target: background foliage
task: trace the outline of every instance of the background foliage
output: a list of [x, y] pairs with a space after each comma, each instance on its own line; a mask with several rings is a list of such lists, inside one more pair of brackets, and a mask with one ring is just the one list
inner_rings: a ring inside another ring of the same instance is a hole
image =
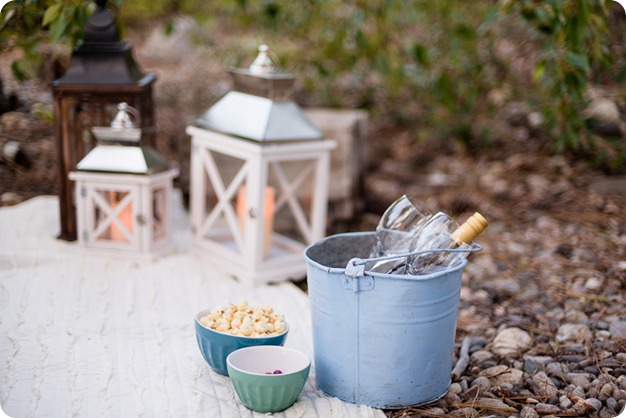
[[[589, 98], [588, 89], [593, 83], [623, 84], [625, 74], [623, 58], [623, 35], [609, 32], [611, 0], [478, 0], [470, 2], [451, 0], [342, 0], [304, 0], [295, 2], [282, 0], [138, 0], [124, 2], [119, 19], [127, 25], [141, 25], [181, 14], [194, 16], [205, 30], [197, 40], [206, 43], [216, 42], [219, 31], [224, 30], [260, 38], [272, 46], [275, 56], [286, 69], [297, 74], [302, 81], [299, 102], [309, 104], [366, 108], [375, 116], [394, 124], [415, 125], [416, 139], [456, 139], [471, 150], [490, 144], [492, 116], [504, 101], [523, 99], [542, 112], [547, 141], [556, 152], [593, 152], [594, 140], [590, 135], [582, 112]], [[0, 22], [0, 45], [4, 48], [17, 47], [23, 49], [25, 56], [14, 63], [13, 72], [17, 78], [33, 77], [42, 60], [41, 45], [49, 41], [61, 47], [55, 50], [58, 56], [67, 56], [80, 39], [84, 22], [95, 5], [86, 0], [13, 0], [3, 11]], [[619, 167], [626, 158], [623, 141], [615, 140], [612, 165]], [[250, 57], [250, 51], [231, 52], [228, 65], [242, 65]], [[123, 0], [115, 0], [108, 5], [117, 11]]]

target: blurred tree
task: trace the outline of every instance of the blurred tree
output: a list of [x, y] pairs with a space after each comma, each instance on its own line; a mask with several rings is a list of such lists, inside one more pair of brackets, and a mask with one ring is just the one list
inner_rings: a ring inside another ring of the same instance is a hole
[[[505, 92], [505, 100], [526, 99], [543, 110], [546, 129], [556, 152], [579, 149], [589, 138], [582, 111], [588, 98], [586, 94], [596, 69], [603, 68], [605, 81], [616, 73], [625, 73], [623, 68], [614, 68], [615, 52], [610, 49], [607, 27], [610, 0], [476, 0], [468, 3], [455, 0], [341, 0], [302, 0], [297, 2], [284, 0], [136, 0], [123, 5], [121, 21], [138, 23], [169, 18], [176, 13], [193, 15], [207, 32], [201, 40], [219, 48], [220, 30], [239, 34], [236, 39], [259, 38], [271, 45], [280, 63], [289, 63], [289, 70], [297, 72], [302, 80], [301, 95], [309, 104], [367, 108], [374, 116], [417, 127], [419, 137], [455, 138], [471, 146], [485, 144], [492, 114], [500, 104], [490, 99], [494, 91]], [[15, 0], [6, 5], [0, 16], [0, 43], [1, 49], [16, 47], [23, 49], [25, 56], [14, 63], [13, 72], [20, 79], [34, 75], [42, 59], [41, 45], [50, 41], [62, 46], [68, 55], [82, 36], [82, 27], [94, 4], [88, 0]], [[503, 57], [501, 40], [518, 29], [513, 58]], [[533, 64], [527, 78], [511, 71], [514, 62], [522, 59]], [[238, 65], [254, 51], [232, 51], [230, 65]], [[118, 8], [123, 0], [112, 0], [109, 7]]]
[[[73, 49], [82, 38], [84, 24], [96, 6], [95, 2], [86, 0], [14, 0], [7, 3], [0, 14], [0, 50], [5, 51], [15, 48], [21, 49], [24, 55], [12, 63], [12, 74], [20, 81], [37, 76], [37, 72], [43, 63], [44, 59], [56, 59], [42, 52], [42, 47], [51, 43], [61, 45], [61, 50], [56, 52], [57, 55], [69, 55]], [[111, 0], [109, 4], [113, 9], [118, 8], [122, 0]]]

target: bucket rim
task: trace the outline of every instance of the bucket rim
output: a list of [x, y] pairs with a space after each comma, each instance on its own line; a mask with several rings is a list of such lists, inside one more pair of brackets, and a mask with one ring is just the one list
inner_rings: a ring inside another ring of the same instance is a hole
[[[451, 274], [463, 269], [467, 265], [468, 261], [465, 257], [457, 264], [447, 269], [424, 275], [390, 274], [375, 272], [365, 271], [357, 277], [369, 276], [375, 278], [380, 278], [400, 280], [422, 281], [433, 280], [445, 275]], [[347, 267], [332, 267], [326, 266], [314, 260], [308, 256], [309, 250], [318, 245], [320, 245], [327, 241], [338, 238], [347, 236], [351, 237], [366, 236], [371, 236], [375, 235], [375, 231], [363, 231], [361, 232], [351, 232], [334, 234], [323, 238], [307, 246], [304, 251], [304, 256], [308, 264], [318, 269], [331, 274], [346, 274]], [[352, 262], [356, 258], [352, 258], [348, 263]]]

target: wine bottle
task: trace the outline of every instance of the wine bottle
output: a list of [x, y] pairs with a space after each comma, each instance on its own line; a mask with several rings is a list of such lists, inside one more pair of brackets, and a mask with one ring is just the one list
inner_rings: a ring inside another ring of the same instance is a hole
[[[473, 240], [488, 226], [488, 222], [480, 213], [476, 212], [459, 227], [457, 222], [446, 214], [440, 212], [435, 215], [421, 228], [418, 236], [411, 248], [411, 252], [433, 249], [469, 249]], [[462, 251], [460, 252], [428, 252], [411, 256], [407, 260], [407, 273], [411, 275], [424, 275], [447, 269], [455, 265], [467, 256], [468, 252]]]

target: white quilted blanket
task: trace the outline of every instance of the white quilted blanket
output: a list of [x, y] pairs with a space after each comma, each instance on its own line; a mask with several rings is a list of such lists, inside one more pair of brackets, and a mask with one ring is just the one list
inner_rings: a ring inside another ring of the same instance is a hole
[[[177, 194], [174, 201], [173, 222], [176, 246], [175, 253], [152, 262], [140, 262], [85, 253], [77, 244], [57, 240], [59, 220], [57, 198], [52, 196], [38, 197], [16, 206], [0, 208], [0, 406], [9, 417], [248, 417], [266, 416], [248, 410], [238, 400], [228, 378], [214, 373], [203, 360], [196, 344], [193, 319], [197, 312], [208, 307], [244, 300], [256, 304], [269, 304], [284, 314], [291, 328], [286, 345], [303, 351], [313, 358], [309, 305], [306, 294], [291, 283], [252, 287], [247, 287], [218, 273], [198, 255], [191, 250], [187, 215]], [[273, 414], [276, 418], [309, 417], [352, 417], [385, 418], [382, 411], [341, 401], [324, 395], [315, 387], [314, 366], [298, 402], [284, 412]]]

